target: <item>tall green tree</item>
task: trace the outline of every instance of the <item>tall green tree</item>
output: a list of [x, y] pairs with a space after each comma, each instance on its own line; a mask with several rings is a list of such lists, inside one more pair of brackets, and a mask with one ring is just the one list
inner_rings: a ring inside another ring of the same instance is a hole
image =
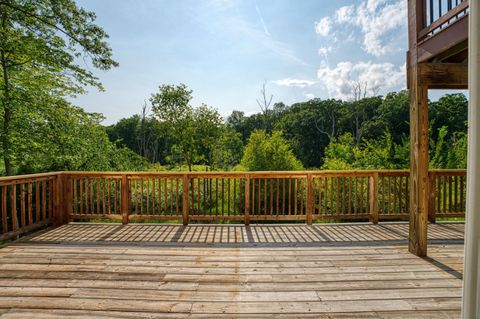
[[[89, 61], [93, 67], [106, 70], [118, 65], [112, 58], [112, 51], [106, 41], [108, 36], [102, 28], [95, 24], [95, 14], [78, 7], [73, 0], [0, 0], [0, 58], [1, 76], [0, 85], [1, 89], [0, 100], [2, 115], [2, 151], [5, 173], [10, 176], [14, 171], [13, 163], [15, 159], [12, 152], [12, 132], [18, 130], [17, 121], [34, 109], [38, 108], [39, 95], [44, 94], [44, 101], [49, 95], [61, 98], [83, 93], [86, 85], [101, 88], [101, 84], [89, 69], [80, 65], [79, 61]], [[46, 117], [45, 113], [36, 115]], [[52, 110], [47, 108], [47, 113]]]
[[281, 131], [275, 131], [270, 135], [262, 130], [257, 130], [252, 133], [245, 148], [241, 163], [241, 168], [250, 171], [260, 171], [277, 170], [281, 171], [288, 170], [299, 170], [303, 169], [303, 165], [295, 156], [288, 141], [283, 137]]

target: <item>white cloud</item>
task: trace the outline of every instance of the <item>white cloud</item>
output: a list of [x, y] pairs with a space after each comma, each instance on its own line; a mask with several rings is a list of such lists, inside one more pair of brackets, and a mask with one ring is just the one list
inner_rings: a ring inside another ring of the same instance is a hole
[[339, 23], [343, 23], [347, 22], [353, 18], [354, 10], [354, 6], [352, 5], [348, 6], [344, 6], [338, 9], [335, 14], [335, 21]]
[[381, 56], [393, 51], [395, 49], [394, 40], [387, 38], [394, 32], [398, 30], [405, 31], [407, 17], [406, 0], [397, 0], [388, 2], [385, 0], [364, 0], [357, 6], [353, 5], [340, 7], [333, 16], [333, 20], [329, 17], [324, 17], [316, 25], [316, 32], [324, 36], [331, 35], [336, 38], [340, 34], [346, 33], [346, 26], [351, 26], [360, 30], [362, 36], [363, 50], [368, 53], [375, 56]]
[[318, 50], [318, 54], [321, 55], [325, 56], [326, 55], [334, 49], [330, 46], [326, 47], [320, 47]]
[[326, 65], [321, 66], [317, 73], [319, 80], [325, 86], [329, 93], [330, 97], [342, 99], [349, 99], [353, 97], [352, 85], [356, 82], [367, 83], [367, 90], [370, 95], [379, 91], [379, 90], [386, 91], [394, 89], [402, 89], [405, 85], [405, 65], [398, 67], [390, 63], [380, 63], [362, 62], [354, 64], [351, 62], [340, 62], [333, 69]]
[[366, 4], [366, 1], [359, 5], [356, 11], [356, 18], [352, 22], [361, 29], [364, 37], [363, 42], [363, 47], [366, 52], [375, 56], [380, 56], [390, 52], [393, 48], [391, 44], [382, 40], [388, 33], [406, 25], [406, 2], [402, 0], [389, 4], [383, 5], [384, 0], [369, 0]]
[[325, 17], [320, 20], [320, 21], [315, 23], [315, 29], [316, 33], [321, 35], [322, 36], [328, 36], [330, 32], [331, 26], [331, 20], [329, 17]]
[[303, 79], [299, 79], [285, 78], [286, 79], [272, 81], [272, 83], [273, 83], [279, 86], [296, 87], [301, 87], [301, 88], [305, 87], [310, 86], [316, 83], [315, 81], [307, 80]]

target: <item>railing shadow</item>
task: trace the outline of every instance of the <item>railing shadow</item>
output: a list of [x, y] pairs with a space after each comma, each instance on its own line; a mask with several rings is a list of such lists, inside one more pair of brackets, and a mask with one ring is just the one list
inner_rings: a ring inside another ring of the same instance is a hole
[[[192, 225], [186, 226], [174, 224], [131, 224], [127, 225], [105, 224], [71, 223], [30, 238], [29, 243], [95, 244], [142, 245], [214, 246], [251, 247], [261, 246], [284, 247], [297, 246], [301, 247], [316, 246], [364, 246], [403, 245], [407, 243], [408, 235], [408, 223], [381, 223], [377, 225], [364, 223], [299, 225], [285, 224], [244, 226], [240, 225]], [[463, 223], [449, 223], [447, 228], [442, 224], [429, 224], [429, 242], [440, 244], [463, 244]]]

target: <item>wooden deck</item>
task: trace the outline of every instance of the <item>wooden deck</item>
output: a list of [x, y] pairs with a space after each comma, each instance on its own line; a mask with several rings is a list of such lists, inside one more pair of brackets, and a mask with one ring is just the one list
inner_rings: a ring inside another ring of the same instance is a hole
[[363, 224], [287, 225], [258, 225], [247, 227], [238, 225], [157, 225], [69, 224], [0, 248], [0, 318], [179, 318], [214, 318], [218, 317], [279, 318], [456, 318], [460, 318], [463, 253], [463, 223], [429, 225], [429, 258], [419, 258], [409, 253], [406, 246], [408, 223], [380, 223], [379, 225]]

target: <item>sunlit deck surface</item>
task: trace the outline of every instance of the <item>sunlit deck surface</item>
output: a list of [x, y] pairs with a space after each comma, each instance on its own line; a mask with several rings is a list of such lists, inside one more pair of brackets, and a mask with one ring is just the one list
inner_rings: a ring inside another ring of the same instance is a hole
[[429, 224], [429, 257], [422, 259], [410, 254], [407, 249], [408, 223], [356, 224], [290, 225], [192, 225], [188, 226], [136, 224], [123, 225], [109, 224], [70, 224], [38, 234], [0, 249], [0, 318], [207, 318], [225, 317], [270, 318], [294, 317], [337, 318], [460, 318], [463, 252], [463, 223]]

